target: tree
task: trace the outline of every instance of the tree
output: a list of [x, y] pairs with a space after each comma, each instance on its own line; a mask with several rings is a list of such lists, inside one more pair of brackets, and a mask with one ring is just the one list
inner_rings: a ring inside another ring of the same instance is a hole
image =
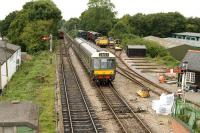
[[0, 28], [0, 32], [2, 37], [7, 35], [8, 33], [9, 28], [11, 23], [15, 18], [18, 12], [19, 11], [16, 11], [12, 12], [8, 15], [7, 15], [5, 19], [1, 21]]
[[88, 7], [91, 8], [95, 8], [104, 7], [110, 9], [112, 11], [114, 8], [115, 7], [113, 3], [112, 4], [110, 0], [89, 0]]
[[65, 22], [64, 26], [67, 31], [71, 31], [77, 29], [81, 28], [80, 27], [80, 19], [76, 18], [70, 18], [69, 20]]
[[186, 30], [192, 32], [200, 32], [200, 18], [196, 18], [198, 17], [194, 18], [188, 18], [186, 24]]
[[54, 23], [52, 22], [54, 21], [40, 20], [36, 20], [38, 21], [33, 21], [25, 26], [22, 33], [19, 38], [20, 38], [21, 41], [22, 39], [22, 43], [25, 44], [26, 51], [30, 53], [33, 53], [41, 50], [45, 50], [48, 49], [49, 41], [46, 41], [42, 40], [42, 36], [47, 35], [48, 37], [49, 33], [52, 33], [51, 28]]
[[122, 39], [124, 33], [125, 34], [130, 34], [134, 33], [134, 28], [130, 26], [130, 22], [131, 16], [129, 15], [125, 15], [119, 20], [118, 21], [114, 26], [109, 33], [109, 36], [113, 36], [113, 37]]
[[[7, 36], [11, 42], [19, 45], [22, 46], [22, 50], [28, 50], [30, 53], [30, 49], [34, 51], [38, 51], [41, 48], [42, 51], [43, 47], [38, 47], [41, 42], [40, 40], [39, 42], [40, 37], [35, 33], [33, 32], [43, 33], [43, 32], [39, 30], [49, 31], [48, 34], [55, 34], [57, 35], [58, 26], [60, 21], [61, 21], [61, 13], [60, 11], [52, 1], [48, 0], [37, 0], [39, 1], [35, 1], [27, 2], [23, 7], [23, 9], [18, 12], [15, 17], [11, 22], [9, 28]], [[31, 40], [27, 34], [30, 34], [27, 32], [29, 31], [32, 36], [29, 36], [33, 38]], [[41, 28], [39, 24], [43, 27], [43, 25], [47, 26], [46, 29], [42, 28]], [[38, 26], [38, 28], [34, 26], [34, 24]], [[46, 22], [42, 22], [39, 20], [42, 20]], [[39, 37], [37, 40], [35, 36]], [[34, 45], [37, 44], [37, 47]]]
[[90, 0], [88, 4], [89, 8], [81, 14], [80, 19], [81, 28], [85, 30], [91, 30], [96, 31], [101, 33], [102, 31], [102, 34], [107, 35], [108, 33], [108, 31], [110, 31], [112, 27], [114, 22], [115, 22], [115, 14], [117, 14], [113, 11], [114, 5], [109, 1], [111, 0]]
[[142, 36], [155, 35], [153, 36], [163, 37], [167, 37], [172, 35], [170, 34], [177, 32], [181, 32], [185, 31], [186, 20], [184, 16], [177, 12], [171, 12], [167, 13], [160, 13], [145, 15], [140, 13], [133, 16], [132, 17], [130, 23], [131, 27], [134, 27], [135, 31], [135, 34]]

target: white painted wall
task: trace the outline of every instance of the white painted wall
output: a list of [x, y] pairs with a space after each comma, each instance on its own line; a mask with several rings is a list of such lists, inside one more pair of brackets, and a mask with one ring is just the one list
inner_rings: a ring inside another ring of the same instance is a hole
[[[20, 66], [21, 62], [21, 49], [20, 49], [14, 53], [7, 61], [8, 67], [8, 81], [9, 81], [17, 70], [19, 64]], [[1, 67], [1, 88], [4, 88], [7, 83], [6, 68], [6, 61]]]

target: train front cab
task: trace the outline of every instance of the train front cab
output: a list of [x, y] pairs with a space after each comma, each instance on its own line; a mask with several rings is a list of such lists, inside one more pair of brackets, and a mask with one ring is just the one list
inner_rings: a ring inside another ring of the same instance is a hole
[[106, 83], [111, 82], [115, 79], [116, 69], [116, 62], [114, 57], [109, 57], [99, 58], [95, 58], [95, 56], [92, 60], [93, 69], [92, 74], [93, 80], [97, 83]]

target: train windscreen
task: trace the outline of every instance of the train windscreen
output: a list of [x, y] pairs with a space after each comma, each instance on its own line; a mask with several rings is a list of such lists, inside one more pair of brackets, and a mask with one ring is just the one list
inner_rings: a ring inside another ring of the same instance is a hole
[[94, 59], [94, 69], [113, 69], [115, 66], [115, 60], [113, 59], [104, 58], [102, 59]]

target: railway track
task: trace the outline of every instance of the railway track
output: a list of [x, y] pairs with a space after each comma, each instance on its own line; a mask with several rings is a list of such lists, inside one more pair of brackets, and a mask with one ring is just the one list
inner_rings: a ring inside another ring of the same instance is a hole
[[[121, 55], [122, 51], [120, 51], [116, 52], [109, 48], [108, 50], [112, 53], [117, 57], [117, 64], [118, 62], [117, 69], [117, 73], [118, 73], [123, 76], [135, 83], [142, 87], [147, 87], [150, 91], [159, 96], [163, 93], [168, 93], [166, 94], [172, 93], [172, 92], [157, 84], [151, 81], [140, 75], [134, 71], [121, 59]], [[198, 108], [200, 108], [200, 104], [192, 102], [192, 101], [186, 99], [186, 101], [194, 105]]]
[[[129, 133], [133, 132], [134, 133], [148, 133], [152, 132], [150, 130], [144, 123], [134, 112], [132, 109], [123, 98], [119, 94], [116, 90], [112, 84], [108, 85], [110, 86], [98, 86], [98, 89], [97, 89], [101, 95], [101, 99], [102, 97], [103, 99], [116, 120], [121, 128], [122, 132]], [[70, 38], [66, 38], [69, 39], [70, 41]]]
[[159, 96], [163, 93], [171, 93], [171, 92], [158, 86], [155, 83], [155, 85], [147, 81], [138, 75], [121, 67], [117, 67], [117, 68], [116, 72], [130, 80], [135, 83], [139, 86], [143, 88], [146, 88], [154, 93]]
[[85, 133], [94, 133], [104, 132], [100, 123], [98, 119], [95, 114], [94, 110], [92, 108], [91, 104], [87, 98], [87, 97], [84, 91], [81, 87], [79, 80], [76, 74], [72, 64], [70, 60], [66, 46], [65, 45], [67, 44], [63, 44], [60, 48], [60, 76], [61, 96], [61, 100], [62, 110], [63, 122], [64, 132], [67, 133], [74, 133], [78, 132]]
[[121, 128], [122, 132], [127, 133], [148, 133], [152, 132], [150, 130], [143, 122], [134, 112], [132, 109], [122, 97], [116, 90], [112, 84], [111, 85], [111, 82], [109, 86], [98, 86], [98, 90], [101, 96], [109, 108], [109, 109], [115, 118]]
[[121, 51], [115, 52], [114, 52], [109, 49], [109, 51], [110, 51], [115, 54], [118, 60], [118, 62], [116, 63], [118, 63], [117, 67], [116, 72], [121, 75], [130, 80], [139, 86], [143, 88], [147, 88], [148, 89], [154, 93], [159, 96], [163, 93], [171, 93], [171, 92], [160, 86], [155, 83], [154, 83], [140, 75], [131, 69], [130, 68], [125, 62], [124, 64], [124, 62], [120, 57], [122, 52]]

